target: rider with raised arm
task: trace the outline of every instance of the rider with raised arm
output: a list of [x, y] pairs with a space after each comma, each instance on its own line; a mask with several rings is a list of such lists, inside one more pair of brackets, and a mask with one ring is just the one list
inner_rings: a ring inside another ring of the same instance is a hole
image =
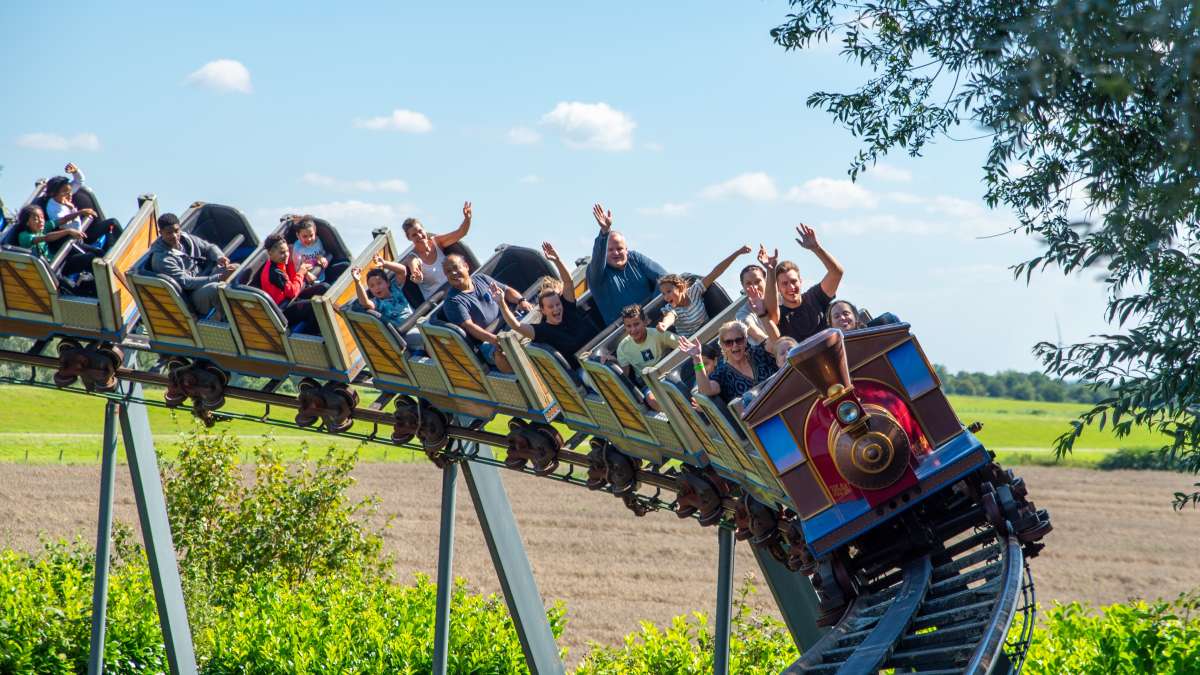
[[661, 277], [658, 282], [660, 290], [670, 308], [658, 325], [660, 331], [674, 324], [676, 334], [683, 336], [691, 336], [703, 326], [710, 318], [703, 301], [703, 295], [716, 279], [727, 270], [734, 260], [752, 250], [749, 246], [742, 246], [717, 264], [707, 275], [698, 281], [690, 284], [681, 275], [669, 274]]
[[[358, 311], [377, 311], [384, 322], [398, 329], [412, 316], [413, 310], [402, 289], [407, 277], [408, 270], [405, 265], [384, 259], [379, 253], [373, 257], [374, 267], [367, 272], [364, 278], [361, 268], [353, 267], [350, 272], [354, 285], [357, 298], [351, 305], [351, 309]], [[403, 334], [407, 347], [414, 350], [424, 350], [424, 340], [418, 329], [414, 327]], [[394, 276], [389, 278], [387, 271], [393, 272]]]
[[[73, 177], [69, 180], [63, 176], [52, 177], [46, 182], [44, 196], [44, 207], [46, 219], [53, 229], [83, 230], [85, 219], [99, 217], [93, 208], [76, 208], [73, 203], [74, 196], [85, 184], [85, 179], [81, 170], [73, 163], [68, 163], [63, 169]], [[88, 226], [83, 241], [89, 245], [96, 245], [102, 235], [111, 234], [105, 241], [101, 253], [113, 244], [122, 231], [119, 221], [111, 218]]]
[[[522, 324], [505, 302], [500, 304], [501, 313], [511, 329], [531, 340], [552, 347], [562, 355], [572, 369], [581, 368], [574, 354], [586, 345], [596, 331], [584, 313], [577, 307], [574, 288], [570, 271], [549, 241], [542, 244], [546, 258], [556, 265], [562, 287], [561, 292], [551, 287], [543, 287], [538, 296], [538, 303], [543, 319], [537, 324]], [[492, 289], [495, 296], [499, 293], [499, 287]]]
[[448, 281], [444, 270], [445, 256], [444, 249], [458, 242], [468, 234], [472, 220], [472, 205], [469, 201], [464, 203], [462, 210], [464, 220], [455, 231], [438, 235], [430, 235], [419, 220], [415, 218], [407, 218], [401, 225], [406, 237], [413, 245], [414, 256], [409, 263], [408, 275], [411, 280], [419, 285], [423, 297], [427, 300]]
[[[828, 326], [826, 313], [836, 293], [843, 275], [843, 268], [819, 243], [812, 228], [801, 223], [796, 229], [801, 247], [814, 253], [827, 270], [820, 282], [802, 291], [802, 281], [797, 264], [790, 261], [780, 262], [775, 270], [777, 284], [768, 288], [767, 310], [771, 321], [776, 323], [781, 333], [800, 342]], [[779, 303], [773, 301], [773, 290], [778, 290]]]
[[[461, 327], [478, 347], [483, 358], [503, 372], [512, 372], [503, 352], [499, 349], [498, 336], [488, 329], [500, 316], [500, 305], [506, 301], [516, 304], [526, 312], [533, 306], [523, 299], [519, 291], [501, 284], [486, 274], [480, 273], [471, 274], [467, 262], [461, 255], [453, 254], [446, 256], [443, 268], [451, 289], [443, 306], [443, 313], [448, 321]], [[499, 292], [493, 292], [494, 285]]]
[[627, 248], [624, 235], [611, 229], [613, 221], [611, 211], [607, 211], [599, 204], [594, 204], [593, 214], [600, 227], [587, 269], [587, 281], [597, 307], [605, 324], [615, 321], [621, 314], [623, 308], [635, 304], [644, 304], [652, 298], [658, 289], [658, 280], [666, 273], [662, 266], [648, 257]]

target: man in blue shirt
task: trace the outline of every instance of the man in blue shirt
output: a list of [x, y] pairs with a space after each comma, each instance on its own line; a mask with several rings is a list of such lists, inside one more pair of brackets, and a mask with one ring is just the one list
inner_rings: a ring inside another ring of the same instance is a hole
[[620, 233], [612, 230], [612, 214], [597, 203], [592, 212], [601, 228], [594, 244], [587, 271], [587, 281], [596, 305], [605, 324], [613, 323], [620, 315], [622, 308], [635, 304], [643, 305], [658, 293], [658, 279], [666, 274], [665, 269], [655, 261], [641, 254], [627, 249], [624, 236]]
[[[497, 334], [491, 330], [500, 317], [499, 303], [508, 301], [527, 313], [533, 306], [524, 299], [520, 292], [508, 286], [498, 283], [488, 275], [481, 273], [472, 274], [466, 261], [460, 254], [447, 255], [442, 266], [451, 289], [444, 302], [442, 311], [449, 322], [458, 325], [478, 347], [481, 354], [487, 362], [503, 372], [512, 372], [511, 367], [500, 348]], [[500, 296], [492, 292], [493, 285], [500, 291]]]

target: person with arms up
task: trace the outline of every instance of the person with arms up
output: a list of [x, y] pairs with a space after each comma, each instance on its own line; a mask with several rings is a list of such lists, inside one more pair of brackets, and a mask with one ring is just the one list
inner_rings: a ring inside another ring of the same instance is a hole
[[661, 265], [640, 253], [628, 250], [624, 236], [619, 232], [612, 230], [612, 212], [606, 210], [599, 204], [594, 204], [593, 215], [600, 227], [587, 268], [587, 282], [604, 323], [609, 324], [622, 315], [623, 308], [635, 304], [641, 305], [650, 300], [658, 289], [658, 280], [667, 273]]
[[457, 229], [448, 233], [431, 236], [417, 218], [407, 218], [401, 225], [406, 237], [413, 245], [414, 256], [409, 263], [409, 278], [420, 287], [423, 297], [427, 300], [448, 281], [444, 272], [445, 248], [459, 241], [468, 234], [471, 225], [473, 212], [471, 202], [465, 202], [462, 209], [463, 221]]
[[674, 274], [663, 275], [658, 282], [660, 291], [670, 307], [659, 324], [660, 331], [673, 325], [677, 334], [688, 338], [701, 328], [710, 318], [703, 301], [704, 293], [729, 267], [737, 258], [751, 252], [750, 246], [742, 246], [719, 263], [704, 277], [694, 283], [690, 283], [680, 275]]
[[[570, 272], [550, 242], [544, 242], [542, 246], [546, 258], [557, 266], [561, 290], [543, 284], [538, 296], [538, 304], [543, 320], [534, 324], [522, 324], [505, 302], [500, 304], [500, 309], [505, 320], [511, 329], [531, 340], [551, 347], [560, 353], [577, 376], [580, 366], [575, 355], [593, 336], [595, 330], [586, 316], [577, 306], [574, 287], [571, 279]], [[492, 288], [494, 295], [499, 295], [500, 288]]]
[[[798, 265], [790, 261], [781, 262], [775, 267], [776, 285], [768, 287], [767, 311], [770, 320], [777, 325], [780, 333], [801, 342], [805, 339], [828, 327], [826, 313], [836, 293], [843, 275], [843, 268], [819, 243], [812, 228], [801, 223], [796, 229], [799, 236], [797, 240], [801, 247], [814, 253], [824, 266], [826, 271], [820, 282], [803, 291]], [[774, 289], [778, 291], [778, 302], [774, 302]]]
[[171, 278], [182, 288], [184, 296], [202, 319], [212, 311], [217, 309], [216, 316], [220, 316], [218, 296], [218, 284], [232, 275], [239, 266], [230, 261], [216, 245], [191, 234], [182, 232], [179, 219], [174, 213], [165, 213], [158, 218], [157, 225], [159, 236], [150, 249], [151, 254], [150, 265], [153, 272]]
[[633, 304], [622, 309], [621, 316], [626, 334], [619, 342], [616, 351], [618, 364], [628, 378], [638, 387], [644, 398], [648, 407], [657, 412], [661, 409], [649, 387], [642, 381], [642, 370], [653, 365], [677, 347], [679, 338], [674, 334], [648, 327], [648, 319], [641, 305]]
[[[83, 231], [86, 219], [95, 219], [98, 215], [94, 209], [88, 208], [76, 209], [73, 203], [74, 196], [85, 184], [85, 179], [81, 170], [74, 163], [68, 163], [65, 168], [66, 172], [72, 175], [72, 180], [62, 176], [55, 176], [47, 181], [44, 194], [44, 206], [47, 222], [57, 229], [70, 229]], [[114, 243], [123, 229], [116, 219], [110, 218], [101, 222], [88, 224], [83, 242], [91, 246], [97, 246], [101, 236], [110, 235], [105, 237], [102, 247], [97, 247], [97, 252], [102, 253]]]
[[[361, 268], [350, 268], [351, 277], [354, 282], [357, 299], [352, 303], [351, 308], [356, 311], [376, 311], [384, 322], [398, 329], [412, 316], [413, 310], [403, 292], [402, 287], [407, 277], [408, 269], [402, 264], [386, 260], [377, 253], [373, 258], [375, 267], [369, 270], [365, 276], [365, 287]], [[424, 351], [423, 335], [414, 327], [404, 333], [404, 341], [410, 350]], [[393, 276], [389, 278], [388, 272], [392, 272]]]
[[[443, 305], [443, 312], [448, 322], [459, 326], [478, 347], [480, 353], [487, 362], [503, 372], [513, 372], [499, 346], [498, 337], [490, 329], [500, 316], [500, 303], [509, 302], [515, 304], [525, 312], [533, 308], [515, 289], [501, 284], [486, 274], [480, 273], [471, 274], [466, 260], [460, 255], [452, 254], [445, 257], [443, 270], [451, 289]], [[493, 291], [493, 287], [499, 289], [498, 293]]]

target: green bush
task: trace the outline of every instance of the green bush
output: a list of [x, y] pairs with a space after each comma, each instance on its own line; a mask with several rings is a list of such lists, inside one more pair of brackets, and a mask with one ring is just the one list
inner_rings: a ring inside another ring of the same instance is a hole
[[1173, 603], [1161, 602], [1147, 604], [1143, 602], [1105, 607], [1102, 614], [1093, 613], [1088, 607], [1075, 603], [1055, 606], [1046, 614], [1042, 628], [1036, 630], [1024, 671], [1036, 675], [1057, 675], [1062, 673], [1105, 675], [1155, 673], [1159, 675], [1194, 675], [1200, 672], [1200, 614], [1200, 596], [1182, 597]]
[[182, 568], [190, 584], [221, 587], [220, 577], [243, 578], [263, 569], [296, 583], [316, 575], [350, 569], [367, 569], [381, 574], [390, 562], [381, 555], [382, 538], [362, 522], [377, 511], [379, 500], [373, 497], [352, 503], [345, 494], [354, 481], [350, 474], [357, 460], [357, 452], [331, 449], [314, 464], [303, 446], [301, 460], [285, 464], [270, 440], [255, 450], [255, 481], [249, 486], [243, 484], [238, 440], [227, 432], [216, 434], [200, 430], [183, 435], [177, 460], [164, 470], [164, 488], [174, 540]]
[[[344, 570], [337, 574], [315, 575], [301, 582], [266, 574], [249, 577], [220, 594], [232, 599], [224, 607], [205, 604], [211, 599], [199, 592], [188, 597], [189, 610], [201, 609], [202, 622], [191, 622], [201, 673], [425, 673], [431, 669], [436, 586], [426, 577], [418, 576], [413, 585], [399, 585], [361, 570]], [[85, 672], [90, 638], [90, 610], [93, 576], [90, 552], [81, 544], [71, 547], [53, 545], [37, 558], [10, 551], [0, 553], [0, 673], [52, 673]], [[144, 559], [116, 565], [111, 576], [105, 653], [106, 673], [166, 672], [167, 666], [150, 577]], [[520, 644], [503, 600], [468, 593], [460, 579], [452, 595], [450, 672], [494, 674], [527, 672]], [[556, 638], [565, 626], [564, 609], [556, 605], [546, 612]]]
[[[592, 643], [591, 650], [575, 672], [579, 675], [633, 674], [638, 675], [674, 675], [705, 674], [713, 672], [714, 633], [705, 614], [696, 612], [689, 616], [675, 616], [668, 628], [661, 629], [649, 622], [641, 622], [641, 631], [626, 636], [622, 647], [614, 648]], [[747, 581], [739, 591], [731, 621], [730, 672], [753, 675], [777, 674], [796, 660], [799, 655], [785, 625], [776, 619], [754, 613], [746, 600], [756, 589]]]
[[1130, 449], [1122, 448], [1115, 452], [1108, 454], [1097, 464], [1097, 468], [1104, 470], [1117, 470], [1121, 469], [1142, 470], [1187, 471], [1191, 470], [1182, 459], [1167, 450], [1159, 449]]

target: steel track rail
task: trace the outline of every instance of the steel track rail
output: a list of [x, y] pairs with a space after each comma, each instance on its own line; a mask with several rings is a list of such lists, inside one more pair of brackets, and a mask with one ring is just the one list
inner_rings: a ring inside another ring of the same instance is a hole
[[937, 553], [907, 562], [897, 575], [887, 575], [894, 581], [854, 600], [836, 626], [785, 671], [784, 675], [828, 673], [839, 675], [867, 675], [886, 670], [927, 675], [998, 675], [1018, 671], [1028, 643], [1005, 644], [1009, 629], [1017, 615], [1023, 613], [1026, 625], [1031, 625], [1032, 603], [1020, 603], [1022, 596], [1028, 599], [1032, 591], [1020, 545], [1014, 537], [1001, 538], [991, 529], [965, 535]]
[[[559, 461], [568, 466], [565, 473], [538, 474], [531, 468], [513, 469], [500, 460], [481, 457], [461, 449], [464, 443], [476, 442], [506, 449], [508, 442], [506, 435], [450, 423], [447, 428], [451, 439], [462, 442], [448, 446], [446, 456], [449, 461], [471, 461], [499, 466], [519, 472], [586, 487], [586, 478], [575, 475], [578, 468], [587, 469], [590, 463], [587, 455], [563, 448], [558, 454]], [[299, 409], [299, 400], [294, 396], [241, 387], [227, 386], [225, 390], [225, 397], [266, 405], [264, 414], [260, 416], [217, 410], [211, 411], [216, 419], [235, 419], [320, 434], [329, 434], [323, 426], [303, 427], [291, 421], [270, 417], [271, 408]], [[79, 386], [61, 387], [35, 379], [37, 369], [58, 370], [58, 358], [16, 351], [0, 350], [0, 361], [30, 366], [32, 370], [30, 378], [0, 377], [0, 383], [4, 383], [58, 390], [119, 401], [133, 399], [115, 392], [88, 391]], [[396, 419], [391, 414], [365, 404], [354, 408], [353, 419], [371, 423], [374, 429], [369, 433], [350, 431], [340, 433], [335, 436], [422, 452], [424, 448], [419, 444], [393, 442], [388, 433], [379, 435], [380, 426], [389, 429]], [[637, 481], [654, 489], [654, 495], [637, 494], [637, 502], [653, 510], [675, 511], [675, 501], [659, 499], [663, 492], [673, 495], [677, 489], [674, 477], [667, 474], [641, 469], [637, 473]], [[119, 379], [157, 387], [166, 387], [169, 379], [163, 374], [122, 367], [116, 371]], [[176, 410], [161, 400], [143, 397], [135, 400], [146, 405]], [[727, 519], [731, 519], [735, 506], [733, 500], [726, 499], [724, 505]], [[370, 379], [356, 384], [368, 388], [372, 387]], [[607, 487], [599, 491], [611, 493], [611, 488]]]

